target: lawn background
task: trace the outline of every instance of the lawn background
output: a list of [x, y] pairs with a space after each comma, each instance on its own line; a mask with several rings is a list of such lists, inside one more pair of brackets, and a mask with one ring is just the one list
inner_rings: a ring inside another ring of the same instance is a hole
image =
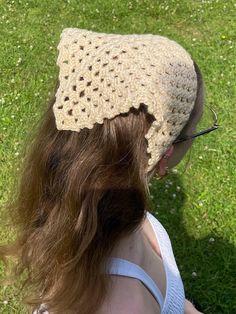
[[[193, 300], [198, 308], [205, 313], [236, 313], [235, 284], [236, 255], [235, 250], [236, 241], [235, 230], [236, 225], [235, 208], [236, 203], [235, 190], [236, 147], [235, 143], [236, 137], [235, 125], [236, 121], [236, 89], [235, 85], [236, 63], [236, 1], [151, 1], [97, 0], [65, 1], [0, 1], [0, 172], [0, 206], [9, 196], [9, 187], [15, 180], [17, 163], [20, 158], [25, 138], [45, 107], [59, 72], [56, 64], [57, 52], [56, 48], [62, 28], [75, 27], [101, 32], [127, 34], [135, 33], [139, 34], [146, 33], [163, 35], [175, 40], [188, 50], [201, 69], [204, 78], [206, 89], [205, 103], [213, 107], [217, 113], [220, 126], [218, 130], [195, 139], [187, 170], [182, 176], [189, 153], [169, 176], [160, 181], [152, 180], [150, 186], [152, 197], [152, 211], [165, 227], [170, 236], [175, 256], [185, 287], [186, 298]], [[26, 313], [25, 308], [15, 295], [17, 288], [13, 287], [0, 287], [0, 313]], [[1, 208], [0, 242], [10, 242], [15, 233], [4, 225], [6, 212]], [[213, 119], [209, 111], [205, 108], [203, 117], [198, 130], [211, 127]], [[4, 267], [0, 262], [0, 278], [4, 277]]]

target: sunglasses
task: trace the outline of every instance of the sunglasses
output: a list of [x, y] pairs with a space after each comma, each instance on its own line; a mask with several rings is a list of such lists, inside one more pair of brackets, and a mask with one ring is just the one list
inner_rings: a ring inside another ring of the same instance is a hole
[[215, 130], [218, 129], [219, 125], [218, 122], [217, 115], [213, 109], [205, 104], [205, 106], [206, 106], [210, 109], [213, 114], [214, 119], [214, 123], [212, 127], [205, 130], [199, 132], [195, 134], [189, 136], [185, 136], [179, 139], [176, 139], [173, 143], [173, 144], [177, 143], [194, 138], [195, 138], [202, 135], [206, 134]]

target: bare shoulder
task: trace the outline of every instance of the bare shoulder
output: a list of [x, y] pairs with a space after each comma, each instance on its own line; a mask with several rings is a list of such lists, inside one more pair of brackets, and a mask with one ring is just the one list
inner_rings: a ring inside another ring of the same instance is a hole
[[104, 302], [99, 310], [94, 314], [144, 314], [160, 314], [160, 308], [158, 304], [154, 298], [151, 294], [138, 279], [121, 276], [113, 276], [113, 288], [109, 296], [106, 297]]

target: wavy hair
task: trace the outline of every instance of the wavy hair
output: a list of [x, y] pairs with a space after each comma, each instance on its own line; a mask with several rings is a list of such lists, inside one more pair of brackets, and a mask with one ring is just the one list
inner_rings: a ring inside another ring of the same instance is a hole
[[148, 112], [145, 104], [140, 104], [139, 109], [131, 108], [129, 112], [121, 114], [112, 119], [105, 119], [103, 124], [95, 124], [92, 129], [84, 128], [80, 132], [57, 130], [52, 108], [55, 101], [55, 93], [59, 84], [58, 80], [53, 94], [45, 111], [26, 140], [24, 157], [21, 161], [18, 177], [12, 187], [11, 196], [4, 207], [16, 232], [16, 240], [12, 245], [0, 245], [0, 257], [7, 266], [7, 256], [15, 257], [17, 262], [13, 270], [13, 279], [18, 281], [26, 271], [26, 278], [22, 281], [21, 290], [25, 295], [22, 302], [36, 309], [41, 303], [46, 304], [50, 314], [59, 313], [72, 313], [87, 314], [96, 313], [109, 290], [109, 277], [106, 273], [107, 262], [111, 252], [121, 238], [135, 231], [143, 221], [146, 210], [151, 208], [148, 186], [148, 182], [155, 169], [147, 176], [145, 169], [149, 157], [145, 135], [154, 119]]

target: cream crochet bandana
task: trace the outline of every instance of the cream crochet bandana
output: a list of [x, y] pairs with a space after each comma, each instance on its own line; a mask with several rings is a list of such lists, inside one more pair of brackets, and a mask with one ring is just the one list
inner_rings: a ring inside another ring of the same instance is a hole
[[55, 96], [56, 100], [53, 106], [57, 130], [70, 130], [79, 132], [83, 128], [92, 128], [95, 123], [102, 124], [105, 118], [112, 118], [122, 113], [127, 113], [131, 107], [139, 108], [141, 102], [146, 104], [148, 112], [156, 118], [145, 136], [147, 140], [147, 152], [151, 155], [145, 172], [150, 172], [180, 132], [189, 118], [195, 102], [197, 89], [197, 78], [193, 62], [188, 52], [176, 42], [165, 37], [151, 34], [124, 34], [126, 35], [95, 32], [84, 29], [72, 28], [65, 28], [60, 35], [60, 41], [57, 47], [59, 52], [57, 62], [59, 69], [59, 78], [60, 84]]

